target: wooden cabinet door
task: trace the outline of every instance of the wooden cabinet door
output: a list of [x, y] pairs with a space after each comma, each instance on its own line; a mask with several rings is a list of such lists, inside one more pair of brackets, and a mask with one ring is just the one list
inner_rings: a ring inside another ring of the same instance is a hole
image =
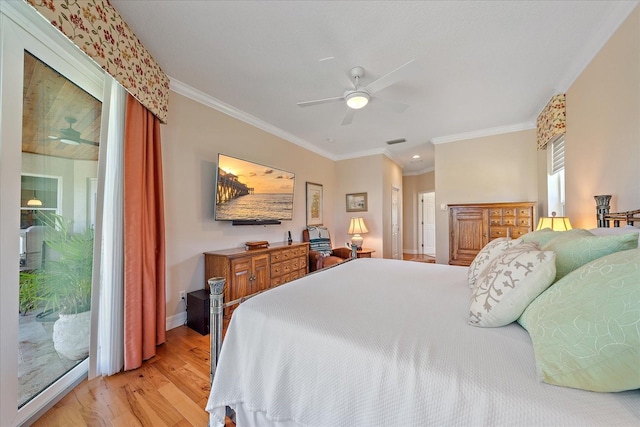
[[269, 254], [265, 254], [252, 257], [252, 272], [253, 276], [251, 292], [252, 293], [260, 291], [267, 289], [271, 286], [271, 269], [269, 259]]
[[463, 207], [459, 208], [450, 208], [450, 264], [468, 266], [473, 260], [477, 254], [489, 241], [488, 229], [489, 219], [489, 210], [484, 208]]
[[252, 278], [252, 257], [243, 257], [231, 261], [231, 282], [229, 285], [229, 301], [244, 297], [250, 295], [252, 292], [251, 288]]

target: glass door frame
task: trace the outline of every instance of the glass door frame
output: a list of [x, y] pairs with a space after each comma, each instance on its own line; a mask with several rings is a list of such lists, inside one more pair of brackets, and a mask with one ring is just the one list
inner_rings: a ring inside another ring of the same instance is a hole
[[103, 99], [104, 71], [24, 1], [0, 1], [0, 187], [2, 191], [0, 202], [0, 319], [0, 409], [3, 424], [19, 425], [44, 411], [58, 399], [60, 395], [80, 382], [87, 376], [89, 360], [85, 360], [48, 388], [18, 410], [17, 403], [18, 377], [18, 320], [19, 232], [20, 228], [19, 217], [20, 205], [24, 51], [28, 51], [45, 62], [98, 99]]

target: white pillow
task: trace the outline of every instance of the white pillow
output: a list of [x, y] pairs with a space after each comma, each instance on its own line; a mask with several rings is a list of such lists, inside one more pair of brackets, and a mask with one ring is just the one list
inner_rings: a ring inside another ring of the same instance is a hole
[[521, 238], [516, 239], [512, 239], [508, 237], [504, 237], [502, 238], [498, 238], [493, 240], [483, 247], [473, 260], [469, 267], [468, 276], [468, 281], [469, 287], [473, 289], [477, 279], [480, 274], [489, 264], [493, 260], [505, 250], [521, 243], [522, 242]]
[[541, 251], [536, 243], [523, 243], [506, 250], [491, 262], [478, 277], [471, 299], [468, 323], [474, 326], [489, 327], [495, 327], [504, 326], [516, 320], [533, 300], [551, 285], [556, 275], [555, 255], [554, 251]]

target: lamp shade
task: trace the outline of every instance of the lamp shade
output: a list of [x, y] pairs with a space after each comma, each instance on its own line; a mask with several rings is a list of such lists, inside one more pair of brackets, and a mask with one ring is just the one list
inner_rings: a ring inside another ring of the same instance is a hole
[[361, 234], [368, 233], [368, 230], [364, 222], [363, 218], [359, 217], [352, 217], [350, 221], [349, 229], [348, 230], [348, 234], [352, 235], [355, 234]]
[[568, 218], [569, 217], [556, 217], [553, 211], [551, 217], [540, 217], [536, 230], [540, 230], [542, 229], [549, 228], [555, 231], [565, 231], [573, 229]]
[[365, 92], [361, 91], [354, 91], [346, 96], [346, 102], [349, 107], [353, 109], [359, 109], [364, 107], [368, 104], [369, 100], [369, 94]]
[[34, 198], [31, 199], [27, 201], [27, 206], [31, 207], [35, 207], [42, 206], [42, 201], [34, 197]]

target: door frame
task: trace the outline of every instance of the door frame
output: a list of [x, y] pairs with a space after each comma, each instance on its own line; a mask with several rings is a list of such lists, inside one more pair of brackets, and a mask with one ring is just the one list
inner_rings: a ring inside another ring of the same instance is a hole
[[[434, 219], [434, 237], [435, 235], [435, 226], [436, 228], [435, 215], [436, 211], [435, 206], [435, 191], [425, 191], [418, 193], [418, 213], [417, 217], [418, 251], [417, 249], [418, 254], [423, 255], [427, 254], [426, 250], [425, 241], [425, 234], [426, 228], [425, 224], [426, 220], [424, 198], [429, 194], [434, 194], [434, 201], [433, 212], [431, 212], [432, 216]], [[434, 248], [433, 255], [435, 256], [437, 249], [435, 237], [434, 238]]]
[[3, 196], [0, 202], [0, 269], [3, 273], [0, 277], [0, 345], [2, 349], [0, 360], [0, 412], [3, 418], [2, 422], [11, 425], [20, 425], [43, 413], [69, 390], [86, 378], [90, 360], [86, 359], [18, 410], [17, 404], [18, 380], [18, 325], [19, 251], [14, 249], [18, 247], [20, 226], [19, 219], [21, 176], [21, 147], [22, 135], [24, 50], [27, 50], [98, 99], [103, 99], [104, 71], [92, 61], [65, 36], [44, 19], [25, 1], [0, 1], [0, 85], [3, 89], [0, 94], [0, 184]]

